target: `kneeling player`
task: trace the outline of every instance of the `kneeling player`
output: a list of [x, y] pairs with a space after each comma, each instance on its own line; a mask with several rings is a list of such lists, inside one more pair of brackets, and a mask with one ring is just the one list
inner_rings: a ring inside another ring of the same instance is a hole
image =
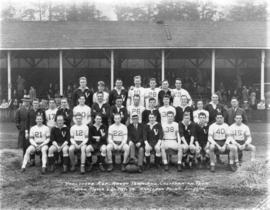
[[149, 116], [149, 123], [146, 124], [145, 129], [144, 136], [145, 148], [145, 152], [147, 168], [151, 167], [150, 166], [150, 155], [151, 151], [155, 150], [155, 163], [158, 168], [159, 168], [162, 162], [161, 155], [161, 144], [163, 137], [163, 132], [161, 124], [156, 121], [156, 117], [152, 112]]
[[168, 171], [168, 164], [166, 151], [169, 149], [174, 150], [178, 152], [178, 165], [177, 169], [179, 172], [182, 171], [182, 162], [183, 150], [187, 150], [188, 146], [184, 139], [183, 140], [184, 144], [181, 144], [181, 139], [179, 133], [178, 123], [174, 122], [174, 113], [170, 111], [167, 114], [168, 121], [167, 122], [162, 124], [163, 132], [164, 134], [161, 149], [162, 157], [165, 171]]
[[242, 115], [238, 114], [235, 117], [235, 123], [230, 126], [230, 132], [232, 139], [233, 143], [237, 145], [238, 151], [237, 151], [238, 155], [236, 155], [236, 160], [234, 161], [238, 162], [238, 156], [239, 154], [240, 160], [241, 162], [242, 160], [242, 152], [245, 151], [251, 151], [251, 161], [253, 161], [255, 160], [255, 156], [256, 148], [255, 146], [251, 144], [252, 140], [250, 130], [248, 126], [243, 123], [242, 122]]
[[224, 122], [224, 118], [222, 114], [221, 113], [217, 113], [216, 118], [216, 122], [210, 125], [209, 130], [208, 136], [208, 140], [210, 143], [210, 170], [211, 172], [215, 172], [215, 155], [218, 154], [224, 154], [229, 153], [229, 164], [230, 168], [232, 171], [236, 171], [237, 169], [233, 163], [234, 163], [234, 158], [237, 152], [237, 148], [234, 144], [230, 144], [229, 132], [229, 126], [225, 123]]
[[129, 154], [129, 147], [127, 143], [127, 134], [128, 136], [127, 127], [123, 124], [121, 124], [121, 118], [120, 114], [116, 113], [114, 116], [114, 121], [115, 123], [110, 126], [108, 132], [108, 138], [107, 153], [108, 163], [109, 165], [107, 171], [109, 171], [109, 172], [113, 170], [112, 153], [112, 151], [119, 151], [124, 152], [124, 158], [121, 169], [123, 171], [125, 171], [125, 169], [127, 162]]
[[105, 170], [104, 166], [105, 166], [106, 151], [107, 139], [107, 128], [106, 126], [102, 124], [102, 115], [100, 114], [96, 114], [95, 118], [95, 122], [94, 124], [89, 126], [89, 138], [86, 149], [86, 162], [88, 166], [86, 171], [90, 171], [92, 167], [92, 153], [95, 153], [100, 152], [100, 155], [96, 158], [98, 158], [97, 162], [99, 165], [99, 169], [104, 172]]
[[69, 153], [71, 165], [71, 167], [70, 169], [72, 172], [75, 171], [75, 152], [80, 151], [81, 153], [81, 164], [80, 171], [83, 175], [85, 172], [85, 164], [86, 156], [85, 152], [86, 148], [86, 144], [88, 140], [88, 136], [89, 130], [88, 126], [84, 124], [82, 124], [82, 115], [81, 113], [77, 113], [75, 116], [75, 118], [76, 124], [71, 127], [70, 132], [70, 139], [71, 145], [69, 149]]
[[35, 153], [36, 152], [41, 152], [42, 158], [42, 173], [43, 175], [46, 171], [47, 157], [48, 144], [50, 140], [50, 132], [48, 127], [44, 125], [43, 124], [43, 118], [41, 115], [37, 115], [36, 118], [36, 125], [31, 128], [30, 131], [30, 135], [29, 139], [30, 145], [27, 149], [25, 153], [22, 165], [22, 172], [24, 172], [28, 161], [29, 161], [30, 157], [30, 155]]
[[48, 156], [49, 171], [53, 172], [54, 170], [54, 162], [55, 162], [54, 158], [54, 154], [62, 152], [63, 154], [63, 173], [66, 173], [69, 162], [69, 157], [68, 157], [70, 137], [69, 129], [64, 123], [64, 116], [62, 115], [57, 115], [56, 118], [56, 127], [52, 128], [50, 137], [51, 143], [52, 144], [49, 149]]

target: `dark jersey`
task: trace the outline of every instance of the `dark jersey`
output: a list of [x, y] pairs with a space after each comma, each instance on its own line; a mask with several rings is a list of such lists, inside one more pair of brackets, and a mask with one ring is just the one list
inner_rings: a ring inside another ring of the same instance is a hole
[[58, 115], [63, 115], [64, 117], [64, 124], [68, 127], [70, 128], [71, 127], [71, 123], [73, 116], [73, 111], [70, 109], [59, 108], [56, 113], [56, 117], [55, 118], [56, 120]]
[[78, 100], [81, 95], [84, 95], [85, 97], [85, 104], [89, 106], [90, 107], [92, 106], [93, 102], [93, 91], [92, 91], [88, 88], [87, 88], [83, 90], [80, 88], [76, 89], [73, 93], [73, 106], [74, 108], [77, 104], [78, 106]]
[[160, 90], [158, 94], [158, 102], [160, 107], [164, 105], [163, 102], [163, 98], [165, 95], [169, 95], [170, 97], [170, 105], [173, 101], [173, 98], [170, 90], [169, 89], [166, 93], [164, 90]]
[[123, 105], [122, 107], [118, 109], [116, 106], [112, 106], [111, 108], [110, 115], [112, 125], [114, 122], [114, 114], [120, 114], [121, 118], [121, 122], [122, 124], [126, 124], [127, 118], [128, 118], [128, 114], [127, 110]]
[[176, 112], [175, 121], [179, 123], [182, 122], [183, 119], [184, 113], [188, 113], [186, 112], [190, 113], [190, 118], [192, 122], [193, 120], [193, 108], [189, 106], [183, 107], [185, 108], [181, 107], [177, 106], [179, 107], [174, 108], [176, 109]]
[[162, 140], [163, 138], [163, 131], [162, 127], [160, 123], [156, 123], [155, 125], [151, 127], [150, 123], [147, 123], [145, 126], [144, 131], [145, 129], [144, 136], [144, 141], [148, 140], [146, 141], [148, 142], [150, 146], [154, 147], [157, 144], [158, 140]]
[[202, 125], [196, 123], [195, 126], [194, 136], [196, 142], [197, 141], [201, 148], [204, 148], [206, 145], [208, 141], [208, 133], [209, 125], [205, 124], [207, 125], [200, 126]]
[[205, 106], [205, 111], [206, 109], [209, 113], [209, 125], [215, 122], [217, 113], [222, 113], [222, 114], [226, 120], [227, 117], [226, 116], [226, 111], [223, 105], [219, 104], [216, 105], [216, 107], [215, 109], [211, 103], [210, 103]]
[[[91, 144], [94, 148], [94, 149], [100, 147], [102, 145], [106, 145], [107, 143], [107, 128], [106, 126], [102, 124], [98, 129], [95, 125], [93, 125], [89, 126], [89, 137], [87, 145]], [[101, 137], [99, 141], [98, 143], [94, 137], [95, 136], [99, 136]], [[102, 133], [106, 134], [103, 137]]]
[[57, 127], [53, 127], [51, 130], [50, 139], [50, 143], [51, 145], [53, 141], [58, 142], [56, 143], [60, 146], [66, 141], [67, 141], [69, 145], [70, 143], [70, 134], [69, 129], [68, 127], [64, 125], [62, 128]]
[[142, 113], [142, 122], [143, 124], [147, 124], [149, 121], [149, 116], [150, 114], [154, 114], [156, 117], [156, 121], [160, 123], [160, 119], [161, 120], [159, 111], [156, 109], [152, 110], [144, 110]]
[[121, 97], [123, 100], [123, 106], [126, 106], [126, 103], [128, 95], [127, 89], [126, 91], [123, 87], [119, 93], [117, 93], [119, 92], [115, 89], [112, 90], [109, 95], [109, 102], [110, 106], [111, 106], [115, 105], [115, 101], [117, 97], [121, 96]]
[[190, 143], [191, 137], [192, 135], [194, 138], [195, 123], [191, 122], [190, 123], [188, 126], [185, 126], [182, 121], [181, 123], [180, 121], [179, 126], [179, 131], [181, 138], [183, 135], [188, 145]]
[[92, 112], [91, 114], [93, 119], [95, 119], [96, 114], [101, 114], [102, 116], [102, 123], [107, 126], [108, 126], [109, 121], [108, 123], [108, 121], [110, 117], [110, 107], [108, 103], [106, 103], [102, 104], [101, 108], [98, 103], [94, 103], [92, 107]]

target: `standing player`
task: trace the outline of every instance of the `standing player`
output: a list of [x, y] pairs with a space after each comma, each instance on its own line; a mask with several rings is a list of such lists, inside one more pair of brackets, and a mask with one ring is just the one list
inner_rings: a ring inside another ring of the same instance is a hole
[[169, 84], [168, 80], [163, 80], [162, 82], [162, 86], [160, 92], [159, 90], [158, 98], [158, 102], [159, 106], [163, 106], [164, 105], [163, 103], [163, 99], [165, 95], [169, 96], [169, 104], [173, 103], [172, 102], [172, 94], [170, 89], [169, 88]]
[[90, 107], [92, 106], [93, 102], [93, 93], [87, 86], [87, 81], [86, 77], [80, 77], [79, 80], [80, 85], [79, 88], [74, 91], [73, 96], [73, 107], [74, 107], [78, 104], [78, 100], [82, 94], [85, 98], [85, 104]]
[[109, 93], [105, 91], [105, 85], [104, 81], [99, 81], [98, 84], [98, 91], [94, 93], [93, 98], [93, 103], [97, 103], [98, 102], [97, 95], [100, 91], [101, 92], [103, 93], [103, 103], [108, 103], [109, 101]]
[[51, 140], [51, 146], [49, 147], [48, 158], [49, 171], [53, 172], [54, 170], [54, 164], [55, 160], [54, 158], [54, 154], [62, 152], [63, 154], [63, 173], [66, 173], [69, 162], [69, 153], [68, 155], [69, 150], [70, 138], [70, 133], [69, 129], [64, 123], [64, 116], [60, 115], [59, 114], [56, 118], [56, 126], [51, 129], [50, 142]]
[[141, 88], [141, 76], [135, 76], [134, 79], [134, 87], [130, 87], [130, 89], [128, 93], [127, 107], [130, 106], [134, 105], [134, 97], [135, 95], [139, 95], [140, 99], [140, 101], [139, 105], [144, 107], [144, 102], [145, 90], [142, 86]]
[[178, 152], [178, 157], [177, 168], [178, 172], [182, 172], [182, 162], [183, 150], [187, 150], [188, 146], [186, 141], [185, 143], [185, 139], [182, 139], [182, 140], [184, 144], [181, 144], [181, 140], [179, 132], [178, 123], [174, 122], [174, 113], [170, 111], [167, 113], [168, 119], [167, 123], [163, 123], [162, 125], [164, 137], [163, 135], [163, 141], [161, 147], [161, 152], [165, 171], [169, 170], [168, 164], [166, 151], [169, 149], [173, 150]]
[[134, 95], [133, 100], [134, 101], [134, 105], [132, 105], [128, 107], [128, 111], [130, 122], [131, 124], [132, 122], [132, 118], [131, 116], [135, 113], [137, 114], [139, 119], [139, 123], [142, 123], [142, 114], [145, 109], [145, 107], [140, 105], [140, 101], [141, 99], [139, 95]]
[[75, 171], [75, 154], [73, 154], [77, 151], [80, 151], [81, 153], [81, 165], [80, 170], [81, 174], [84, 174], [85, 172], [85, 164], [86, 156], [85, 152], [86, 148], [86, 144], [88, 141], [88, 137], [89, 129], [87, 125], [82, 123], [83, 117], [81, 113], [76, 113], [74, 116], [76, 120], [75, 119], [76, 124], [72, 126], [70, 130], [70, 140], [71, 144], [69, 149], [69, 153], [71, 166], [70, 170], [73, 171], [71, 172]]
[[167, 116], [168, 114], [166, 113], [171, 112], [175, 115], [174, 116], [176, 115], [176, 111], [174, 107], [172, 106], [170, 106], [170, 97], [169, 95], [165, 95], [163, 99], [163, 104], [164, 104], [163, 106], [159, 108], [159, 111], [161, 119], [161, 124], [167, 123], [168, 121], [168, 116]]
[[163, 132], [161, 124], [156, 121], [156, 116], [152, 113], [150, 113], [149, 116], [149, 123], [146, 124], [145, 127], [144, 137], [145, 149], [146, 164], [148, 169], [150, 166], [150, 155], [151, 151], [155, 150], [155, 164], [158, 168], [160, 167], [162, 163], [161, 152], [161, 145], [163, 137]]
[[[245, 151], [251, 151], [251, 161], [253, 161], [255, 160], [255, 156], [256, 148], [255, 146], [251, 144], [252, 140], [250, 130], [248, 126], [243, 123], [242, 124], [243, 119], [242, 114], [236, 114], [235, 119], [235, 123], [230, 126], [230, 134], [232, 138], [233, 143], [237, 146], [238, 150], [238, 153], [240, 153], [240, 163], [242, 160], [242, 152]], [[238, 162], [238, 155], [235, 156], [236, 160], [234, 161]]]
[[25, 153], [22, 165], [22, 172], [24, 172], [28, 161], [29, 161], [30, 157], [30, 154], [35, 154], [35, 152], [41, 152], [42, 156], [42, 174], [45, 174], [46, 171], [47, 157], [48, 144], [50, 140], [50, 132], [48, 127], [44, 125], [43, 124], [43, 119], [41, 115], [37, 115], [36, 118], [36, 125], [31, 128], [30, 131], [30, 138], [29, 136], [30, 145], [27, 149]]
[[176, 114], [175, 121], [179, 123], [180, 122], [182, 122], [184, 114], [185, 113], [189, 113], [191, 121], [193, 121], [193, 109], [192, 107], [188, 105], [188, 100], [186, 96], [184, 95], [182, 95], [181, 100], [181, 105], [177, 107], [176, 108]]
[[150, 114], [154, 114], [156, 117], [157, 122], [160, 122], [160, 114], [158, 110], [158, 109], [155, 108], [156, 100], [155, 98], [149, 98], [149, 108], [144, 110], [142, 113], [142, 122], [143, 124], [147, 124], [149, 121], [149, 116]]
[[200, 119], [199, 121], [199, 115], [200, 113], [204, 113], [206, 116], [206, 123], [210, 122], [209, 121], [209, 112], [207, 110], [203, 109], [203, 102], [204, 101], [200, 100], [198, 101], [197, 102], [197, 109], [193, 111], [193, 120], [195, 123], [199, 123]]
[[114, 117], [114, 121], [115, 123], [110, 126], [108, 132], [108, 138], [107, 153], [108, 163], [109, 165], [107, 171], [109, 171], [109, 172], [113, 170], [112, 157], [112, 151], [120, 151], [124, 152], [124, 158], [121, 169], [123, 171], [125, 171], [125, 169], [127, 162], [129, 154], [129, 147], [127, 143], [128, 133], [127, 128], [125, 125], [121, 124], [121, 118], [120, 114], [115, 114]]
[[57, 111], [56, 104], [54, 99], [50, 99], [49, 102], [49, 108], [45, 111], [47, 126], [48, 126], [50, 130], [55, 126], [56, 122], [55, 123], [55, 118]]
[[128, 116], [128, 112], [125, 106], [121, 105], [123, 104], [123, 98], [121, 96], [117, 96], [116, 100], [115, 101], [115, 105], [112, 106], [110, 112], [110, 117], [111, 115], [110, 119], [111, 123], [114, 123], [114, 115], [116, 114], [120, 114], [121, 118], [121, 122], [122, 124], [126, 124], [127, 122]]
[[105, 166], [106, 151], [107, 141], [107, 127], [103, 124], [102, 123], [102, 115], [100, 114], [96, 114], [95, 117], [95, 122], [94, 124], [89, 126], [89, 139], [87, 143], [86, 152], [86, 162], [89, 166], [87, 171], [90, 171], [92, 167], [92, 153], [96, 153], [100, 152], [100, 153], [97, 158], [98, 158], [97, 162], [99, 166], [100, 171], [104, 172], [105, 170], [104, 166]]
[[71, 109], [69, 109], [68, 101], [67, 98], [61, 98], [61, 105], [59, 109], [57, 110], [56, 117], [59, 115], [62, 115], [64, 118], [64, 124], [69, 128], [70, 128], [72, 119], [73, 117], [73, 113]]
[[76, 125], [76, 123], [75, 119], [76, 121], [75, 114], [76, 116], [79, 112], [82, 116], [82, 123], [86, 125], [88, 125], [91, 121], [91, 108], [89, 106], [85, 105], [85, 96], [83, 95], [81, 95], [78, 100], [79, 100], [79, 104], [75, 107], [73, 109], [73, 117], [74, 115], [73, 120]]
[[236, 156], [237, 151], [237, 147], [235, 145], [231, 144], [230, 145], [229, 130], [229, 126], [225, 123], [224, 122], [224, 118], [222, 114], [217, 112], [216, 117], [216, 122], [210, 125], [209, 130], [208, 136], [208, 140], [210, 143], [210, 170], [211, 172], [215, 172], [215, 154], [219, 153], [224, 154], [229, 153], [229, 164], [230, 168], [232, 171], [236, 171], [237, 169], [234, 164], [234, 159]]
[[104, 92], [98, 92], [96, 93], [97, 101], [96, 103], [95, 101], [92, 107], [92, 116], [94, 120], [96, 118], [94, 117], [98, 114], [100, 114], [102, 117], [102, 123], [107, 126], [111, 123], [109, 122], [110, 118], [110, 108], [109, 104], [104, 102]]
[[115, 84], [115, 88], [112, 90], [111, 91], [109, 95], [109, 102], [110, 106], [112, 106], [116, 104], [116, 100], [118, 97], [119, 95], [122, 98], [123, 102], [122, 101], [123, 106], [127, 107], [126, 106], [127, 99], [128, 94], [127, 90], [123, 87], [123, 83], [121, 79], [116, 79]]
[[219, 98], [217, 94], [213, 94], [211, 98], [211, 102], [205, 106], [205, 111], [206, 109], [209, 113], [209, 124], [211, 124], [215, 122], [217, 113], [222, 113], [222, 115], [226, 117], [226, 111], [223, 105], [219, 103]]
[[192, 104], [192, 100], [190, 95], [188, 91], [182, 88], [182, 82], [180, 78], [176, 78], [175, 82], [175, 86], [176, 88], [172, 90], [173, 104], [174, 107], [177, 107], [181, 105], [182, 103], [181, 104], [182, 97], [183, 95], [187, 97], [188, 101], [188, 105], [191, 106]]
[[160, 90], [159, 88], [156, 88], [157, 82], [156, 84], [156, 80], [155, 78], [151, 78], [149, 81], [149, 85], [150, 87], [145, 89], [145, 99], [144, 97], [145, 101], [146, 109], [147, 109], [151, 108], [149, 106], [149, 100], [150, 98], [154, 98], [155, 100], [154, 108], [155, 107], [158, 105], [158, 94]]

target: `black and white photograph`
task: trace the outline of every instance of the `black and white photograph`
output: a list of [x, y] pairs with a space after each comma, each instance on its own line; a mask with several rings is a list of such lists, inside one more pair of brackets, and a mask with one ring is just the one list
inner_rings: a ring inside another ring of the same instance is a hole
[[227, 209], [270, 210], [270, 2], [266, 0], [26, 0], [1, 0], [0, 5], [0, 209], [204, 209]]

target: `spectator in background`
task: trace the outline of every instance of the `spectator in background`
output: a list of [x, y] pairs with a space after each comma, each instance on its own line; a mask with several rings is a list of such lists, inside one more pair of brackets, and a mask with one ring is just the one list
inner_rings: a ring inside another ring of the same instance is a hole
[[47, 98], [50, 99], [54, 97], [54, 93], [53, 84], [51, 83], [50, 82], [47, 94]]
[[29, 92], [30, 99], [32, 100], [37, 97], [36, 95], [36, 91], [34, 87], [32, 86], [31, 85]]
[[73, 106], [72, 101], [72, 92], [73, 94], [72, 86], [70, 85], [68, 85], [67, 88], [65, 95], [66, 95], [68, 104], [72, 107]]
[[258, 109], [257, 108], [257, 104], [256, 93], [255, 91], [252, 91], [250, 95], [249, 100], [250, 107], [254, 110]]
[[22, 99], [24, 95], [25, 84], [25, 80], [20, 76], [22, 75], [18, 75], [17, 82], [16, 80], [17, 85], [17, 89], [18, 99]]
[[242, 93], [242, 99], [243, 103], [244, 101], [248, 101], [249, 96], [249, 92], [246, 86], [243, 86]]

